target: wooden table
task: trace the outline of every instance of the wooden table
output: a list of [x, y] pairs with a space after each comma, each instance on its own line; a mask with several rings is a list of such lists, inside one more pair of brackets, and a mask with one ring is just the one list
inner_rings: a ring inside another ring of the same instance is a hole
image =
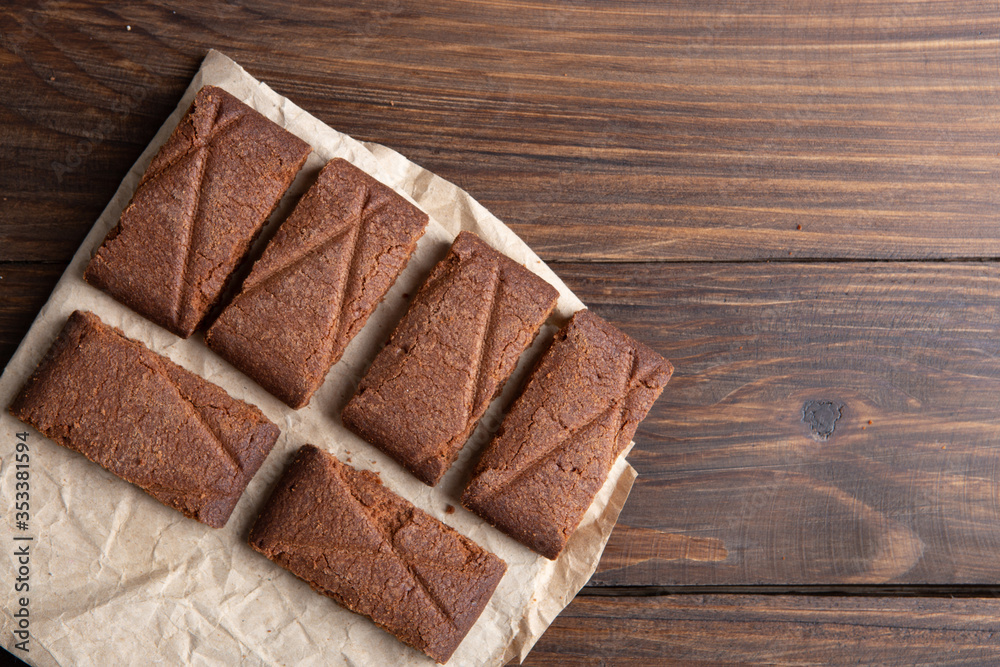
[[78, 0], [15, 1], [0, 8], [0, 361], [5, 364], [87, 230], [179, 97], [209, 47], [216, 47], [319, 118], [359, 139], [384, 143], [466, 189], [522, 236], [594, 310], [674, 361], [677, 375], [638, 432], [631, 460], [640, 475], [596, 576], [538, 643], [529, 664], [723, 662], [902, 664], [1000, 660], [1000, 474], [1000, 224], [1000, 9], [994, 1], [734, 0], [496, 2], [451, 0], [354, 2], [324, 8], [269, 0], [145, 3]]

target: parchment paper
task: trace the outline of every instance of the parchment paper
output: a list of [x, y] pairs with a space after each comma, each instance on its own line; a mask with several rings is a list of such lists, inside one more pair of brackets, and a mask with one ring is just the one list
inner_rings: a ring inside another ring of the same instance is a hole
[[[636, 475], [622, 456], [560, 559], [550, 563], [461, 508], [458, 497], [477, 453], [499, 423], [498, 416], [556, 324], [584, 305], [535, 254], [507, 227], [463, 191], [383, 146], [361, 143], [329, 127], [256, 80], [224, 55], [211, 50], [176, 108], [138, 160], [90, 232], [0, 378], [1, 452], [0, 495], [7, 516], [0, 526], [4, 557], [0, 561], [5, 598], [0, 633], [4, 647], [34, 665], [182, 664], [429, 665], [434, 661], [395, 640], [364, 618], [347, 611], [249, 548], [245, 538], [272, 486], [300, 444], [313, 443], [357, 467], [378, 471], [387, 486], [504, 559], [509, 569], [485, 611], [448, 665], [496, 665], [525, 657], [545, 629], [592, 575]], [[315, 151], [272, 220], [281, 220], [327, 159], [342, 156], [412, 200], [433, 218], [405, 272], [304, 410], [292, 411], [207, 349], [199, 335], [185, 341], [157, 327], [82, 281], [84, 267], [130, 198], [143, 171], [190, 104], [196, 91], [207, 84], [220, 86], [311, 144]], [[220, 385], [233, 396], [259, 406], [283, 431], [274, 449], [250, 485], [224, 529], [213, 530], [166, 507], [81, 456], [55, 444], [7, 414], [8, 405], [74, 309], [86, 309], [184, 367]], [[444, 480], [432, 490], [340, 425], [339, 413], [366, 367], [406, 308], [404, 293], [412, 293], [462, 229], [473, 230], [486, 241], [545, 278], [561, 291], [556, 312]], [[27, 532], [14, 529], [16, 432], [30, 432], [31, 518]], [[18, 597], [30, 598], [30, 653], [14, 650], [14, 611]], [[30, 593], [14, 593], [15, 545], [30, 544]], [[31, 542], [14, 542], [14, 535], [34, 537]]]

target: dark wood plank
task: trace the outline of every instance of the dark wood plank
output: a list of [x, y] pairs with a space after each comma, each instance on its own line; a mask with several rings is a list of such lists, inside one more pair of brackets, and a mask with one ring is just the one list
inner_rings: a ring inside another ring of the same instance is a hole
[[1000, 256], [1000, 228], [994, 223], [1000, 196], [1000, 81], [995, 77], [1000, 15], [991, 4], [966, 0], [906, 2], [687, 0], [670, 3], [566, 0], [556, 3], [438, 0], [416, 3], [385, 0], [298, 7], [295, 17], [280, 1], [144, 3], [15, 0], [0, 7], [0, 197], [4, 197], [0, 259], [67, 259], [128, 168], [174, 104], [209, 46], [221, 48], [262, 79], [329, 123], [362, 139], [383, 142], [468, 189], [548, 259], [663, 260], [801, 257], [908, 258]]
[[[1000, 539], [1000, 417], [995, 404], [1000, 387], [1000, 344], [995, 300], [1000, 291], [1000, 268], [991, 263], [820, 263], [623, 265], [557, 264], [557, 272], [598, 312], [669, 357], [677, 367], [676, 375], [636, 435], [638, 444], [630, 459], [641, 474], [591, 586], [622, 586], [928, 584], [999, 584]], [[3, 266], [0, 275], [0, 329], [4, 364], [59, 275], [62, 266]], [[803, 417], [805, 404], [830, 402], [841, 412], [826, 440], [823, 414]]]
[[763, 264], [557, 264], [555, 270], [592, 309], [673, 360], [677, 373], [636, 435], [637, 446], [630, 458], [640, 475], [592, 585], [915, 584], [995, 584], [1000, 581], [1000, 410], [999, 267], [996, 263], [775, 263]]
[[38, 312], [44, 304], [65, 268], [64, 264], [20, 264], [0, 263], [0, 368], [4, 368], [20, 343]]
[[903, 599], [836, 597], [688, 595], [682, 596], [633, 598], [577, 597], [553, 623], [523, 664], [532, 667], [575, 665], [697, 665], [701, 664], [834, 665], [929, 665], [996, 664], [1000, 659], [1000, 600]]

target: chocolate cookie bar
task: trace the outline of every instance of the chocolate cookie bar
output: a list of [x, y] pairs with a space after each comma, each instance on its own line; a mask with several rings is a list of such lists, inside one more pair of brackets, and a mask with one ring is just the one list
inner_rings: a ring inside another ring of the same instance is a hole
[[111, 230], [85, 270], [84, 279], [150, 320], [185, 338], [190, 337], [219, 297], [227, 281], [310, 153], [310, 146], [220, 88], [205, 86], [198, 92], [191, 107], [149, 165], [116, 227]]
[[250, 546], [310, 584], [317, 592], [330, 597], [349, 610], [369, 617], [380, 627], [439, 662], [446, 663], [481, 614], [506, 570], [505, 562], [385, 488], [375, 473], [353, 469], [312, 445], [304, 445], [278, 483], [250, 533]]
[[78, 452], [127, 481], [133, 483], [164, 504], [216, 529], [224, 526], [247, 485], [273, 447], [280, 431], [257, 408], [230, 397], [224, 390], [187, 371], [107, 325], [92, 313], [76, 310], [10, 407], [10, 413], [61, 445]]
[[463, 495], [462, 504], [504, 532], [550, 560], [559, 555], [608, 476], [613, 463], [630, 442], [640, 421], [644, 418], [673, 373], [671, 364], [645, 345], [640, 344], [589, 311], [579, 311], [559, 333], [530, 376], [528, 382], [484, 452]]
[[441, 479], [514, 368], [521, 353], [527, 348], [556, 303], [558, 291], [537, 275], [490, 247], [469, 231], [458, 235], [448, 255], [434, 268], [385, 347], [378, 355], [341, 416], [345, 426], [399, 461], [419, 479], [432, 487]]
[[206, 344], [293, 409], [306, 405], [329, 371], [388, 291], [408, 261], [428, 223], [428, 216], [388, 187], [339, 157], [329, 162], [268, 245], [236, 297], [206, 333]]

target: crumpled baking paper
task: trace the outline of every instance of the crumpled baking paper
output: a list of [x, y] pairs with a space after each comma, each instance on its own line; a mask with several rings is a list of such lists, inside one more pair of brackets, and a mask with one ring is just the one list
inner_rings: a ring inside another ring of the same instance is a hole
[[[477, 455], [499, 423], [500, 407], [507, 404], [554, 327], [584, 305], [519, 237], [462, 190], [381, 145], [362, 143], [334, 130], [249, 75], [232, 60], [212, 50], [177, 106], [128, 174], [86, 238], [0, 378], [2, 453], [0, 496], [8, 520], [0, 522], [0, 541], [7, 556], [0, 559], [6, 603], [0, 616], [2, 644], [33, 665], [184, 664], [215, 665], [430, 665], [434, 661], [397, 641], [367, 619], [346, 610], [249, 548], [246, 536], [268, 492], [299, 446], [311, 442], [357, 467], [377, 471], [388, 487], [507, 561], [508, 570], [487, 607], [448, 665], [497, 665], [525, 657], [537, 639], [592, 575], [636, 475], [622, 456], [561, 557], [550, 563], [461, 508], [458, 497]], [[84, 267], [129, 200], [146, 166], [189, 106], [197, 90], [208, 84], [220, 86], [312, 145], [315, 151], [270, 222], [282, 219], [322, 165], [334, 156], [345, 158], [416, 203], [431, 216], [430, 225], [403, 274], [305, 409], [292, 411], [211, 352], [198, 335], [185, 341], [159, 328], [82, 281]], [[7, 414], [6, 408], [74, 309], [89, 310], [161, 354], [222, 387], [233, 396], [259, 406], [283, 431], [274, 449], [248, 488], [225, 528], [217, 531], [182, 516], [77, 454], [55, 444]], [[559, 288], [557, 310], [445, 478], [435, 489], [422, 484], [390, 459], [343, 428], [338, 415], [366, 367], [407, 307], [405, 293], [412, 294], [460, 230], [470, 230]], [[15, 529], [15, 433], [30, 432], [30, 519], [27, 531]], [[15, 613], [21, 596], [29, 599], [30, 637], [28, 654], [14, 648]], [[13, 552], [27, 543], [30, 555], [29, 592], [13, 590], [19, 564]]]

